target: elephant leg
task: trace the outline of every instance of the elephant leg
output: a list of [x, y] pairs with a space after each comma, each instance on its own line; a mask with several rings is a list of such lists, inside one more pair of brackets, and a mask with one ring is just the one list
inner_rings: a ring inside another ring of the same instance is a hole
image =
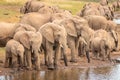
[[53, 44], [47, 41], [46, 42], [46, 52], [47, 50], [46, 54], [48, 55], [48, 69], [54, 69], [53, 62]]
[[57, 69], [59, 57], [60, 56], [61, 48], [59, 44], [58, 44], [56, 49], [55, 50], [54, 63], [55, 69]]
[[105, 55], [106, 57], [105, 53], [106, 54], [105, 52], [107, 51], [103, 50], [102, 50], [100, 54], [101, 54], [102, 58], [102, 61], [105, 61]]
[[107, 56], [109, 61], [111, 62], [112, 61], [111, 58], [110, 52], [111, 54], [110, 50], [107, 50]]
[[40, 70], [40, 57], [38, 52], [35, 52], [34, 56], [35, 54], [35, 64], [36, 70]]
[[48, 66], [48, 54], [46, 50], [44, 53], [45, 65]]
[[18, 58], [19, 64], [19, 65], [22, 69], [24, 65], [24, 60], [23, 62], [24, 58], [24, 55], [22, 54], [23, 55], [19, 55], [19, 60]]
[[73, 37], [68, 37], [71, 39], [68, 39], [68, 45], [71, 50], [71, 58], [70, 62], [77, 62], [76, 57], [76, 53], [75, 49], [76, 51], [75, 46], [75, 41]]
[[4, 67], [6, 68], [9, 67], [9, 55], [8, 54], [10, 53], [6, 52], [5, 61]]
[[10, 67], [15, 68], [17, 68], [18, 67], [17, 56], [16, 54], [15, 56], [13, 52], [12, 57], [12, 66]]
[[31, 51], [30, 50], [26, 50], [25, 57], [26, 57], [27, 67], [28, 70], [32, 70], [32, 66], [31, 57]]

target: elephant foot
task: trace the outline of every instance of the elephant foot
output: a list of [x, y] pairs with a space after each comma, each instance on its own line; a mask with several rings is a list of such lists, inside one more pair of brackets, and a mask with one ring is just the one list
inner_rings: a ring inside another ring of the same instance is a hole
[[30, 71], [31, 70], [33, 69], [29, 67], [25, 68]]
[[54, 70], [54, 67], [51, 63], [48, 67], [49, 70]]
[[77, 60], [75, 59], [71, 59], [70, 62], [77, 63]]
[[40, 71], [42, 69], [39, 67], [37, 68], [35, 68], [35, 70]]

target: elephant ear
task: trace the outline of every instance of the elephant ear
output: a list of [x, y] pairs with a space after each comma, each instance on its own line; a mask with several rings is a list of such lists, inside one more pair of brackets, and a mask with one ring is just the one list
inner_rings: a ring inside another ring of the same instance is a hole
[[68, 19], [64, 21], [63, 24], [68, 34], [71, 36], [77, 37], [77, 32], [76, 31], [75, 24], [72, 19]]
[[[40, 31], [43, 37], [49, 41], [49, 42], [54, 43], [54, 39], [53, 32], [52, 28], [49, 26], [46, 25], [48, 24], [44, 25], [40, 28]], [[47, 26], [47, 27], [46, 28], [46, 26]]]
[[21, 36], [23, 37], [20, 38], [20, 43], [23, 44], [24, 47], [28, 49], [30, 49], [30, 45], [29, 36], [27, 33], [23, 33], [25, 34]]

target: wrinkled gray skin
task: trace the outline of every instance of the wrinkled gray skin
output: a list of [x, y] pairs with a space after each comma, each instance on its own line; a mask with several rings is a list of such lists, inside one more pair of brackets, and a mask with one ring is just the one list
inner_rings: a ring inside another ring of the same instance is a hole
[[88, 21], [89, 27], [95, 30], [102, 29], [107, 30], [105, 31], [111, 30], [115, 30], [117, 25], [116, 24], [115, 22], [108, 20], [104, 17], [102, 16], [92, 15], [87, 16], [83, 17]]
[[[5, 52], [6, 56], [5, 54], [5, 62], [4, 67], [8, 67], [17, 68], [21, 67], [22, 69], [23, 65], [23, 59], [24, 53], [24, 49], [23, 45], [19, 43], [19, 42], [12, 39], [8, 41], [6, 45]], [[18, 63], [19, 63], [19, 64], [18, 65]]]
[[[74, 62], [78, 61], [76, 60], [76, 56], [78, 53], [79, 39], [79, 38], [81, 35], [84, 39], [85, 37], [86, 43], [89, 43], [89, 39], [91, 32], [90, 28], [89, 30], [88, 28], [89, 28], [88, 24], [86, 20], [77, 16], [74, 17], [65, 19], [60, 21], [61, 22], [57, 21], [54, 21], [54, 23], [61, 25], [63, 25], [65, 28], [67, 32], [67, 40], [68, 46], [71, 50], [71, 58], [70, 62]], [[85, 52], [88, 54], [89, 54], [89, 47], [88, 49], [89, 44], [87, 44]], [[88, 61], [89, 62], [90, 62], [89, 58]]]
[[111, 51], [112, 51], [116, 49], [117, 49], [118, 45], [118, 38], [117, 33], [113, 30], [112, 30], [108, 32], [104, 30], [101, 29], [96, 31], [95, 32], [91, 40], [91, 46], [90, 44], [91, 48], [91, 49], [93, 53], [96, 57], [96, 58], [101, 57], [103, 61], [104, 60], [107, 58], [111, 61], [111, 55], [110, 57]]
[[25, 50], [24, 62], [24, 66], [28, 67], [26, 68], [30, 70], [32, 69], [32, 61], [31, 63], [32, 57], [34, 59], [35, 63], [34, 62], [36, 70], [40, 70], [40, 59], [39, 54], [42, 41], [42, 36], [39, 32], [27, 31], [17, 31], [19, 32], [15, 33], [14, 38], [16, 40], [22, 44], [24, 46]]
[[[66, 53], [67, 55], [67, 47], [68, 49], [67, 42], [67, 34], [65, 30], [65, 28], [53, 23], [48, 23], [44, 24], [43, 26], [41, 26], [39, 30], [43, 37], [43, 48], [45, 52], [45, 64], [48, 65], [48, 69], [56, 69], [58, 65], [58, 56], [59, 58], [61, 48], [62, 48], [64, 57], [64, 61], [66, 66], [68, 65], [67, 62]], [[53, 59], [54, 56], [54, 61]], [[54, 52], [55, 50], [55, 54]]]
[[34, 0], [30, 0], [28, 1], [20, 8], [20, 12], [26, 14], [24, 13], [34, 12], [38, 12], [39, 10], [40, 9], [45, 6], [45, 4], [39, 1]]

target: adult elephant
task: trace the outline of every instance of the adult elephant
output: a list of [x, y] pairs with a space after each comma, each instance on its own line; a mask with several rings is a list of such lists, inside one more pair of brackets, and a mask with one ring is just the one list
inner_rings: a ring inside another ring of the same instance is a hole
[[86, 4], [85, 4], [83, 8], [79, 14], [80, 14], [80, 16], [84, 17], [82, 16], [92, 15], [100, 15], [106, 17], [106, 19], [111, 20], [112, 20], [114, 16], [114, 12], [111, 8], [111, 6], [110, 8], [107, 4], [107, 6], [103, 6], [99, 4], [92, 3], [88, 3]]
[[14, 23], [0, 22], [0, 47], [5, 47], [6, 44], [8, 40], [13, 39], [13, 37], [15, 33], [18, 29], [19, 27], [19, 30], [32, 31], [36, 31], [33, 27], [27, 24], [15, 23]]
[[[63, 25], [65, 28], [67, 32], [68, 37], [67, 35], [68, 48], [69, 47], [71, 51], [71, 58], [70, 62], [77, 62], [76, 57], [76, 56], [78, 53], [79, 38], [80, 36], [84, 36], [85, 40], [86, 38], [87, 43], [89, 43], [89, 38], [92, 32], [92, 29], [91, 31], [88, 25], [88, 22], [83, 18], [76, 16], [71, 17], [73, 18], [68, 18], [61, 21], [57, 21], [57, 20], [53, 22], [60, 25]], [[89, 51], [88, 47], [85, 52], [86, 52], [86, 53], [88, 57]], [[88, 62], [90, 62], [90, 60], [87, 56]]]
[[103, 61], [104, 60], [105, 60], [106, 57], [108, 57], [108, 58], [111, 62], [111, 55], [110, 57], [111, 51], [112, 51], [116, 49], [117, 49], [118, 45], [118, 38], [117, 33], [113, 30], [112, 30], [108, 32], [104, 30], [100, 29], [100, 30], [95, 31], [95, 33], [94, 33], [92, 38], [91, 41], [91, 49], [93, 53], [96, 57], [97, 58], [101, 56]]
[[24, 13], [34, 12], [38, 12], [39, 10], [40, 9], [45, 6], [45, 4], [39, 1], [35, 0], [31, 0], [27, 1], [20, 9], [20, 12], [26, 14]]
[[90, 27], [95, 30], [102, 29], [107, 30], [111, 29], [115, 29], [116, 28], [116, 24], [112, 21], [106, 19], [105, 17], [101, 16], [94, 15], [91, 15], [83, 17], [88, 21], [89, 27]]
[[[40, 34], [41, 33], [43, 37], [43, 48], [45, 52], [45, 64], [48, 65], [48, 69], [52, 69], [57, 68], [58, 62], [58, 57], [60, 53], [61, 48], [62, 48], [64, 55], [64, 61], [66, 66], [68, 65], [67, 62], [66, 56], [67, 50], [67, 46], [68, 48], [67, 43], [67, 36], [65, 28], [53, 23], [47, 23], [43, 25], [42, 25], [39, 30]], [[55, 55], [53, 52], [53, 46], [55, 50]], [[53, 54], [54, 56], [54, 61], [53, 58]]]
[[39, 54], [42, 41], [42, 36], [39, 32], [27, 31], [19, 31], [15, 33], [14, 38], [16, 40], [22, 44], [24, 46], [25, 50], [25, 56], [24, 60], [25, 58], [24, 62], [25, 61], [24, 65], [28, 67], [27, 68], [31, 70], [32, 69], [32, 65], [31, 58], [33, 57], [35, 61], [35, 68], [38, 70], [40, 70], [40, 61]]
[[19, 27], [14, 25], [17, 23], [10, 23], [4, 22], [0, 22], [0, 47], [5, 47], [6, 44], [8, 40], [12, 39], [15, 31], [17, 27], [18, 28]]
[[67, 16], [71, 16], [72, 14], [68, 11], [66, 10], [58, 13], [53, 11], [55, 10], [51, 8], [53, 7], [44, 6], [46, 7], [41, 8], [38, 12], [34, 12], [28, 13], [24, 15], [23, 16], [20, 21], [20, 23], [28, 24], [32, 26], [37, 30], [44, 24], [49, 22], [53, 22], [52, 21], [59, 18], [60, 19], [61, 19]]

